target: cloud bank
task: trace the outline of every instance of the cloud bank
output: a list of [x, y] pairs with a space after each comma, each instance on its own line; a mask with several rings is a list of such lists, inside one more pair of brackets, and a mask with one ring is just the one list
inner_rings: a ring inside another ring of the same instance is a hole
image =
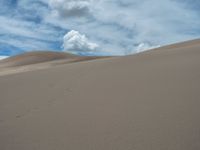
[[[62, 51], [61, 50], [77, 53], [97, 55], [124, 55], [136, 53], [148, 49], [164, 45], [197, 38], [200, 38], [200, 3], [196, 0], [165, 0], [163, 1], [157, 0], [76, 0], [16, 0], [9, 0], [5, 1], [0, 1], [0, 55], [5, 55], [5, 47], [7, 50], [6, 55], [10, 53], [15, 54], [25, 51], [32, 50], [41, 50], [45, 49]], [[73, 34], [73, 36], [68, 37]]]
[[[68, 15], [62, 15], [63, 20], [61, 21], [55, 16], [51, 15], [48, 21], [64, 28], [66, 27], [74, 29], [83, 33], [92, 38], [92, 40], [100, 46], [102, 51], [106, 52], [110, 52], [114, 55], [123, 55], [130, 54], [160, 46], [160, 45], [164, 45], [182, 41], [192, 39], [199, 37], [200, 29], [199, 11], [188, 7], [188, 3], [177, 0], [167, 0], [163, 1], [155, 0], [146, 0], [142, 1], [138, 0], [94, 0], [92, 1], [88, 0], [84, 0], [85, 5], [84, 6], [84, 10], [88, 13], [80, 13], [82, 14], [73, 17]], [[69, 3], [72, 1], [62, 0], [63, 5], [70, 7], [70, 12], [78, 12], [83, 11], [80, 6], [80, 1], [73, 1], [73, 8]], [[66, 14], [66, 12], [69, 12], [69, 9], [64, 9], [57, 7], [61, 14]], [[76, 9], [80, 7], [80, 10]], [[51, 10], [55, 12], [55, 9]]]

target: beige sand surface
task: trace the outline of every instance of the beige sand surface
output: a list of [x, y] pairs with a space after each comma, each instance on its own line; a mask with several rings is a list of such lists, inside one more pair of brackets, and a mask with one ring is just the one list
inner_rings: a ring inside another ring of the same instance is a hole
[[55, 66], [40, 70], [35, 70], [14, 74], [4, 75], [0, 77], [0, 150], [200, 150], [200, 41], [196, 40], [182, 44], [173, 45], [131, 56], [100, 59], [82, 62], [70, 63]]

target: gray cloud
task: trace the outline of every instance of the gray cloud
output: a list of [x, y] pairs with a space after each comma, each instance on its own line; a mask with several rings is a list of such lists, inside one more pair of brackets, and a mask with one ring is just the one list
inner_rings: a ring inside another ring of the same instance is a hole
[[78, 17], [83, 16], [89, 14], [90, 9], [90, 5], [91, 1], [89, 0], [50, 0], [49, 3], [50, 8], [53, 10], [54, 15], [56, 15], [62, 17], [71, 17], [80, 16]]

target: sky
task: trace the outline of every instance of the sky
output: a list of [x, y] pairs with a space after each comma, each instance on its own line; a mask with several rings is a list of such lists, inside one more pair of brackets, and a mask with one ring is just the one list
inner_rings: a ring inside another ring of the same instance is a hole
[[0, 56], [11, 56], [34, 50], [40, 50], [63, 51], [81, 55], [96, 55], [100, 56], [107, 55], [127, 55], [162, 46], [183, 41], [200, 38], [200, 0], [113, 0], [0, 0]]

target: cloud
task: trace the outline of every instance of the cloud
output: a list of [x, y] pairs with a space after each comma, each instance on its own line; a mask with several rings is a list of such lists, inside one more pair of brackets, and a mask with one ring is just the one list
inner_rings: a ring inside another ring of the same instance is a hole
[[153, 49], [160, 47], [159, 45], [157, 46], [151, 46], [150, 44], [146, 43], [142, 43], [138, 45], [136, 49], [136, 53], [138, 53], [142, 52]]
[[[21, 50], [25, 51], [38, 50], [47, 50], [60, 49], [60, 41], [62, 40], [62, 37], [65, 31], [63, 30], [58, 30], [53, 26], [45, 24], [39, 24], [18, 18], [12, 18], [8, 16], [0, 16], [0, 23], [1, 21], [0, 28], [0, 45], [1, 47], [8, 46], [15, 50], [16, 51], [21, 52]], [[59, 42], [59, 47], [54, 45], [58, 45]], [[14, 54], [16, 53], [11, 53]]]
[[[74, 9], [77, 7], [71, 7], [70, 11], [73, 10], [75, 14], [80, 14], [75, 17], [64, 13], [63, 14], [63, 19], [61, 20], [55, 16], [48, 16], [46, 21], [57, 26], [67, 29], [74, 29], [89, 36], [94, 43], [98, 43], [101, 51], [111, 53], [114, 55], [123, 55], [136, 53], [140, 49], [148, 49], [153, 47], [157, 47], [157, 45], [165, 45], [182, 41], [193, 39], [200, 37], [200, 21], [199, 10], [188, 7], [188, 3], [183, 3], [179, 0], [167, 0], [163, 1], [155, 0], [146, 0], [142, 1], [138, 0], [94, 0], [92, 1], [86, 1], [87, 3], [86, 7], [89, 12], [81, 14], [77, 13], [81, 10]], [[67, 8], [70, 1], [66, 0], [61, 0], [59, 4]], [[57, 9], [63, 12], [68, 12], [68, 9], [64, 9], [58, 6]], [[73, 6], [79, 6], [79, 1], [73, 1]], [[80, 15], [83, 18], [75, 18]]]
[[73, 31], [68, 32], [64, 37], [64, 41], [63, 48], [64, 46], [64, 51], [66, 51], [74, 53], [91, 52], [93, 52], [97, 50], [99, 46], [95, 43], [90, 42], [86, 36], [85, 35], [81, 35], [78, 31], [71, 30]]
[[[136, 53], [145, 49], [149, 49], [158, 45], [162, 46], [169, 44], [192, 39], [200, 38], [200, 9], [199, 11], [200, 4], [198, 0], [167, 0], [163, 1], [157, 0], [77, 0], [14, 0], [10, 0], [4, 1], [0, 0], [0, 50], [1, 52], [3, 47], [8, 47], [12, 54], [23, 51], [27, 51], [31, 49], [42, 49], [53, 50], [53, 49], [61, 51], [63, 44], [67, 50], [66, 41], [62, 44], [65, 33], [71, 31], [72, 29], [79, 32], [79, 40], [70, 45], [76, 45], [77, 48], [72, 50], [83, 55], [124, 55]], [[88, 44], [82, 44], [85, 50], [78, 49], [80, 45], [73, 44], [80, 40], [83, 34]], [[91, 47], [94, 43], [98, 43], [98, 47], [92, 48]], [[3, 56], [4, 54], [0, 52]]]
[[69, 17], [80, 16], [78, 17], [85, 15], [89, 13], [90, 9], [90, 2], [92, 1], [88, 0], [50, 0], [49, 3], [50, 8], [53, 10], [54, 15], [56, 15], [62, 17]]
[[8, 58], [10, 56], [0, 56], [0, 60]]

